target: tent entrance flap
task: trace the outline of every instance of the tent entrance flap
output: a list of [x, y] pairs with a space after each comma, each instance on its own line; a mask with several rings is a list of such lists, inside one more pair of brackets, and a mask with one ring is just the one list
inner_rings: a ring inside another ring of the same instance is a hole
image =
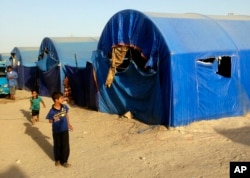
[[85, 68], [81, 67], [80, 68], [74, 67], [67, 65], [65, 65], [65, 70], [67, 78], [68, 76], [70, 87], [71, 85], [71, 95], [74, 102], [76, 104], [83, 107], [88, 107], [86, 108], [97, 110], [97, 101], [96, 103], [97, 90], [94, 79], [93, 72], [93, 68], [91, 63], [87, 63]]
[[59, 89], [60, 83], [60, 79], [59, 81], [60, 75], [60, 68], [57, 66], [48, 71], [44, 72], [40, 70], [39, 71], [40, 80], [39, 83], [39, 91], [41, 96], [51, 96], [51, 94], [55, 91], [60, 91], [60, 87]]
[[127, 69], [122, 72], [117, 72], [112, 84], [110, 88], [105, 87], [105, 75], [109, 69], [110, 63], [109, 59], [100, 51], [96, 51], [94, 55], [93, 62], [93, 66], [95, 70], [99, 88], [98, 97], [98, 111], [114, 114], [122, 115], [127, 112], [130, 111], [135, 118], [145, 123], [150, 124], [160, 124], [164, 122], [162, 118], [162, 105], [160, 87], [159, 74], [158, 72], [150, 73], [146, 73], [138, 68], [134, 61], [131, 61]]
[[129, 65], [132, 59], [137, 66], [139, 68], [142, 70], [147, 70], [146, 65], [147, 60], [143, 57], [142, 56], [141, 51], [136, 48], [132, 47], [124, 46], [120, 46], [120, 45], [112, 48], [111, 55], [111, 62], [107, 77], [105, 85], [108, 87], [110, 87], [112, 83], [116, 72], [121, 72], [126, 69]]
[[117, 72], [121, 72], [125, 70], [129, 65], [131, 60], [134, 61], [134, 62], [137, 66], [139, 68], [143, 71], [144, 70], [146, 70], [146, 65], [147, 61], [142, 55], [141, 51], [136, 48], [130, 47], [128, 47], [128, 49], [122, 63], [118, 66], [117, 66], [116, 70]]
[[105, 84], [105, 86], [110, 87], [113, 81], [116, 71], [116, 67], [123, 63], [123, 61], [128, 49], [128, 47], [124, 46], [116, 46], [118, 47], [113, 47], [112, 50], [112, 54], [111, 54], [112, 56], [111, 63], [108, 73], [107, 78]]

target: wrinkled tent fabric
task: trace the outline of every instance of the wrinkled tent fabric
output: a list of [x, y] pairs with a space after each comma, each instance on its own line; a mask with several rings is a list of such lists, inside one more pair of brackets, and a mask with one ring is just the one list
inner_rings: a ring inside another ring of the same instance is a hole
[[86, 102], [83, 93], [88, 84], [83, 84], [85, 81], [85, 72], [81, 72], [86, 68], [86, 63], [91, 60], [92, 51], [96, 49], [98, 41], [98, 38], [94, 37], [57, 37], [53, 37], [51, 38], [45, 37], [41, 43], [39, 51], [40, 60], [37, 61], [39, 72], [39, 86], [40, 94], [46, 96], [51, 96], [52, 93], [57, 90], [63, 92], [64, 92], [63, 79], [64, 81], [65, 76], [68, 76], [70, 81], [73, 97], [72, 99], [80, 106], [86, 106]]
[[13, 68], [18, 74], [18, 88], [20, 89], [24, 89], [30, 91], [33, 89], [36, 89], [37, 85], [37, 68], [36, 63], [38, 56], [38, 52], [39, 48], [37, 47], [15, 47], [11, 52], [12, 60], [14, 56], [14, 58], [19, 62], [19, 65], [13, 65], [13, 63], [12, 62]]
[[[250, 89], [248, 86], [250, 82], [250, 78], [248, 70], [250, 66], [248, 60], [250, 56], [250, 40], [248, 33], [250, 29], [250, 17], [246, 16], [207, 16], [199, 14], [181, 14], [143, 13], [133, 10], [123, 10], [113, 15], [107, 23], [103, 30], [99, 41], [97, 50], [93, 56], [93, 63], [99, 88], [99, 98], [98, 106], [100, 111], [109, 113], [120, 114], [131, 111], [135, 118], [141, 121], [152, 124], [162, 124], [170, 126], [176, 126], [185, 125], [195, 121], [242, 115], [249, 111], [250, 107], [249, 103]], [[117, 45], [135, 47], [140, 49], [142, 54], [147, 60], [146, 66], [156, 69], [156, 77], [144, 81], [139, 74], [140, 70], [131, 63], [127, 69], [121, 72], [116, 73], [112, 84], [110, 88], [106, 88], [103, 81], [110, 64], [107, 54], [110, 54], [112, 48]], [[230, 60], [230, 76], [226, 77], [218, 73], [219, 62], [222, 57], [228, 57], [227, 60]], [[141, 91], [145, 86], [153, 88], [146, 93]], [[214, 62], [203, 62], [209, 58], [214, 58]], [[157, 100], [151, 101], [157, 97]]]
[[118, 47], [114, 47], [113, 46], [112, 51], [111, 66], [110, 66], [107, 77], [105, 84], [108, 87], [110, 87], [113, 81], [114, 76], [116, 72], [116, 67], [123, 63], [123, 61], [125, 57], [127, 50], [128, 52], [128, 47], [124, 46], [119, 47], [118, 45]]
[[103, 112], [114, 113], [122, 115], [129, 111], [133, 113], [134, 116], [149, 124], [157, 124], [158, 122], [162, 123], [162, 116], [161, 109], [157, 108], [161, 106], [161, 93], [157, 92], [160, 88], [158, 73], [146, 74], [140, 71], [133, 61], [131, 62], [128, 68], [123, 72], [116, 73], [114, 80], [110, 88], [106, 88], [105, 83], [106, 78], [105, 77], [109, 69], [109, 60], [104, 57], [101, 53], [95, 53], [96, 57], [98, 58], [98, 62], [94, 59], [93, 64], [96, 70], [97, 79], [99, 87], [99, 93], [98, 102], [99, 110]]

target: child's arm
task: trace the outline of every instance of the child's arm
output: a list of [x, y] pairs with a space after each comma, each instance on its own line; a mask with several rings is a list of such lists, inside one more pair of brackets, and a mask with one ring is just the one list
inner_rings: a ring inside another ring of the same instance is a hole
[[53, 116], [51, 112], [51, 108], [46, 117], [47, 120], [48, 118], [49, 123], [53, 124], [51, 123], [53, 123], [53, 118], [52, 120]]
[[69, 130], [72, 131], [73, 131], [73, 128], [69, 121], [69, 117], [68, 113], [66, 113], [66, 117], [68, 125]]
[[18, 78], [18, 75], [15, 71], [13, 78], [16, 79]]
[[44, 108], [46, 107], [44, 101], [42, 99], [41, 102], [42, 103]]

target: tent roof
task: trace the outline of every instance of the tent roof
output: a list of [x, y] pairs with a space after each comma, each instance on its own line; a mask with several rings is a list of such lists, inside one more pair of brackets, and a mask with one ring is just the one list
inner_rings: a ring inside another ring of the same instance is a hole
[[216, 21], [220, 26], [227, 34], [232, 40], [235, 45], [239, 51], [248, 49], [249, 51], [250, 47], [250, 39], [248, 34], [250, 30], [250, 16], [237, 16], [234, 15], [230, 16], [222, 17], [214, 16], [210, 16], [216, 20]]
[[106, 53], [110, 52], [111, 47], [117, 45], [122, 44], [139, 47], [145, 57], [149, 59], [160, 53], [160, 56], [164, 56], [168, 54], [173, 55], [187, 53], [193, 53], [223, 51], [230, 51], [241, 50], [250, 48], [250, 38], [247, 39], [250, 28], [250, 16], [238, 16], [234, 15], [226, 16], [208, 16], [190, 13], [184, 14], [154, 13], [144, 13], [134, 10], [124, 10], [113, 15], [106, 25], [103, 31], [98, 44], [98, 48]]
[[30, 67], [32, 66], [36, 66], [36, 65], [35, 61], [36, 63], [38, 56], [38, 49], [40, 48], [36, 47], [15, 47], [11, 52], [11, 54], [15, 54], [16, 58], [16, 59], [20, 61], [22, 66]]
[[8, 53], [0, 53], [0, 60], [5, 60], [3, 59], [8, 60], [9, 60], [10, 56], [10, 54]]
[[56, 60], [59, 61], [65, 65], [76, 66], [75, 58], [76, 56], [78, 66], [85, 66], [87, 61], [89, 61], [91, 57], [92, 53], [92, 51], [96, 49], [98, 41], [98, 37], [47, 37], [45, 38], [44, 38], [40, 46], [39, 54], [42, 54], [45, 49], [47, 48], [50, 52], [51, 57]]

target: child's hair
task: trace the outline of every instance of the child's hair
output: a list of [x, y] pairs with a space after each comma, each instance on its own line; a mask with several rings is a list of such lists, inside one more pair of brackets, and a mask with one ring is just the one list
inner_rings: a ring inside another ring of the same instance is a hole
[[52, 93], [52, 98], [55, 103], [55, 100], [58, 99], [64, 95], [60, 92], [58, 91], [56, 91]]
[[[32, 89], [31, 92], [31, 93], [36, 92], [37, 94], [36, 98], [38, 98], [38, 91], [36, 89]], [[33, 98], [33, 97], [32, 96], [32, 98]]]
[[33, 89], [32, 88], [31, 93], [36, 92], [38, 95], [38, 90], [37, 89]]
[[8, 64], [7, 69], [12, 69], [12, 67], [13, 66], [9, 65]]

